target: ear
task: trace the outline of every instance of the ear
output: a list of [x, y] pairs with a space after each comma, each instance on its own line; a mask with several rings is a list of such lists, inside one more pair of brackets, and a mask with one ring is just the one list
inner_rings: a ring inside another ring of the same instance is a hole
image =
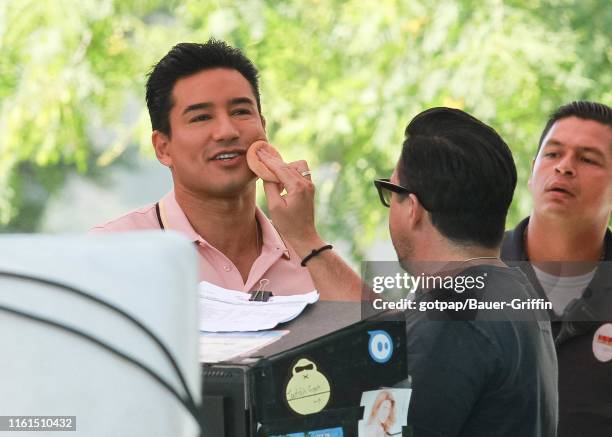
[[152, 134], [152, 142], [155, 152], [157, 158], [161, 164], [168, 167], [172, 167], [172, 159], [170, 153], [170, 141], [167, 135], [162, 132], [158, 130], [154, 130]]
[[425, 217], [427, 212], [419, 200], [415, 195], [411, 193], [403, 200], [409, 203], [410, 209], [409, 218], [413, 226], [417, 226], [421, 225]]
[[266, 132], [267, 134], [266, 129], [266, 121], [265, 117], [261, 114], [260, 115], [260, 119], [261, 117], [262, 125], [265, 133]]
[[536, 160], [537, 159], [533, 159], [531, 163], [531, 170], [527, 183], [528, 188], [531, 188], [532, 180], [533, 173]]
[[425, 217], [425, 211], [418, 199], [414, 194], [410, 194], [398, 200], [392, 206], [394, 213], [398, 218], [399, 222], [403, 223], [406, 228], [412, 231], [422, 225]]

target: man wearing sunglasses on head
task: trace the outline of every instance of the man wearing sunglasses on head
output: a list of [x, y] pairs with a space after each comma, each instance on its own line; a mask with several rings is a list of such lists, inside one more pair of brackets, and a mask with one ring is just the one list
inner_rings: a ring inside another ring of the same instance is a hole
[[[459, 293], [456, 289], [431, 288], [417, 292], [416, 304], [436, 300], [457, 302], [472, 297], [483, 302], [532, 297], [536, 294], [521, 270], [503, 265], [499, 258], [507, 211], [516, 185], [516, 171], [510, 149], [493, 129], [463, 111], [446, 108], [433, 108], [415, 116], [406, 129], [402, 153], [390, 180], [375, 180], [382, 203], [389, 208], [389, 230], [401, 266], [414, 275], [443, 271], [456, 277], [466, 274], [484, 276], [485, 288], [472, 292]], [[555, 436], [557, 422], [556, 361], [549, 322], [538, 320], [536, 314], [526, 313], [519, 322], [503, 312], [493, 314], [494, 322], [479, 311], [410, 311], [406, 312], [408, 367], [413, 389], [408, 416], [414, 437], [466, 436], [475, 437]]]

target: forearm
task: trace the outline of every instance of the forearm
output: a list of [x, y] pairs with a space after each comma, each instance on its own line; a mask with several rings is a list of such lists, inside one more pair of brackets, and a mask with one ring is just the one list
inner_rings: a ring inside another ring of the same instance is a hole
[[[333, 249], [322, 251], [307, 261], [306, 265], [317, 290], [323, 300], [359, 301], [361, 298], [362, 288], [363, 284], [358, 274], [347, 264], [342, 259]], [[301, 259], [303, 259], [310, 254], [313, 249], [317, 249], [327, 244], [320, 239], [315, 242], [299, 244], [294, 247]]]
[[[305, 161], [287, 164], [263, 151], [259, 151], [258, 156], [281, 182], [264, 182], [264, 188], [273, 223], [282, 236], [287, 240], [297, 253], [301, 260], [311, 254], [313, 250], [321, 248], [327, 244], [319, 237], [315, 226], [314, 213], [314, 200], [315, 188], [310, 179], [308, 168]], [[333, 250], [324, 250], [307, 260], [306, 265], [316, 288], [324, 300], [347, 300], [360, 301], [362, 285], [360, 278]], [[281, 197], [283, 187], [287, 193]]]

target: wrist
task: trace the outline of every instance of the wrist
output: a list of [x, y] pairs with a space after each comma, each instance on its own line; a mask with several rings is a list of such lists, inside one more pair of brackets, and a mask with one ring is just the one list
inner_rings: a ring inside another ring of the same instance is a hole
[[317, 249], [327, 244], [325, 241], [323, 241], [318, 235], [308, 238], [301, 238], [294, 241], [289, 240], [289, 242], [297, 254], [301, 259], [310, 254], [312, 250]]
[[319, 255], [324, 251], [333, 249], [333, 247], [330, 243], [321, 247], [320, 248], [314, 249], [307, 255], [302, 259], [301, 263], [300, 263], [302, 267], [306, 267], [306, 264], [313, 258]]

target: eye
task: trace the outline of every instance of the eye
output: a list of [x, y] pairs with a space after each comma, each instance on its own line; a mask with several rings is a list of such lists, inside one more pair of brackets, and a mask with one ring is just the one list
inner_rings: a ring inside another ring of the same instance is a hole
[[205, 121], [209, 120], [212, 118], [210, 114], [199, 114], [190, 119], [190, 122], [194, 122]]
[[558, 157], [559, 154], [556, 152], [546, 152], [545, 154], [544, 152], [544, 157], [550, 158], [554, 158]]
[[587, 157], [581, 157], [581, 161], [587, 163], [587, 164], [596, 165], [598, 164], [598, 162]]
[[247, 108], [238, 108], [232, 111], [232, 115], [249, 115], [251, 114], [251, 110]]

